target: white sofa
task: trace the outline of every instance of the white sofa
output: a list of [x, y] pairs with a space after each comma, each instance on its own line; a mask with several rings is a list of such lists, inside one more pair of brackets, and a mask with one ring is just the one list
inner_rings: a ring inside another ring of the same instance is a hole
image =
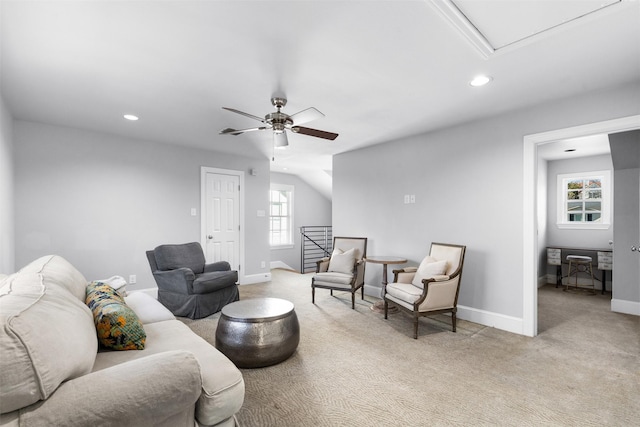
[[236, 426], [235, 414], [243, 405], [245, 388], [241, 373], [230, 360], [177, 319], [154, 298], [142, 292], [134, 292], [125, 298], [126, 305], [133, 310], [142, 323], [146, 337], [145, 348], [141, 350], [116, 351], [99, 349], [93, 315], [85, 303], [87, 281], [80, 272], [62, 257], [53, 255], [39, 258], [15, 273], [0, 279], [0, 426], [225, 426]]

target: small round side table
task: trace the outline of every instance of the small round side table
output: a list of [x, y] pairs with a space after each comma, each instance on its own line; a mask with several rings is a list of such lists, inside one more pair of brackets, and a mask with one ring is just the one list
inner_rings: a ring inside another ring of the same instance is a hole
[[[404, 264], [408, 262], [405, 258], [389, 256], [367, 256], [364, 262], [378, 264], [383, 264], [382, 289], [381, 296], [382, 300], [377, 302], [371, 306], [372, 310], [379, 313], [384, 313], [384, 296], [386, 292], [387, 278], [387, 266], [390, 264]], [[389, 309], [389, 312], [393, 312], [398, 309], [394, 307]]]

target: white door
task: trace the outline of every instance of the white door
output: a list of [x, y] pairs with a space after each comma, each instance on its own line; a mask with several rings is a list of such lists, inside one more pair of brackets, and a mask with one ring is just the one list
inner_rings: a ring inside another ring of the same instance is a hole
[[240, 176], [232, 173], [228, 174], [205, 171], [203, 178], [204, 189], [203, 226], [205, 253], [207, 262], [225, 261], [229, 262], [233, 270], [239, 270], [240, 250]]

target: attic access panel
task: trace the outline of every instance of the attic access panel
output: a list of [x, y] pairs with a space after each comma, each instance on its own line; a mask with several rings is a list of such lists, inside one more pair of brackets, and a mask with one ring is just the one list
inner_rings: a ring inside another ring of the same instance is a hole
[[493, 53], [508, 46], [516, 45], [526, 40], [614, 5], [621, 3], [621, 0], [556, 0], [550, 1], [524, 0], [431, 0], [434, 5], [477, 47], [484, 56], [488, 57]]

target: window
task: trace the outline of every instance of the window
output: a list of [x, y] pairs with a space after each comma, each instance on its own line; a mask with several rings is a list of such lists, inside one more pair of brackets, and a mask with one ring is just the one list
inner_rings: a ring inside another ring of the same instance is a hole
[[270, 246], [293, 246], [293, 199], [294, 187], [289, 185], [272, 184], [270, 188]]
[[557, 223], [559, 228], [589, 228], [594, 229], [610, 227], [610, 208], [611, 204], [610, 171], [598, 171], [579, 174], [566, 174], [558, 175], [558, 216]]

